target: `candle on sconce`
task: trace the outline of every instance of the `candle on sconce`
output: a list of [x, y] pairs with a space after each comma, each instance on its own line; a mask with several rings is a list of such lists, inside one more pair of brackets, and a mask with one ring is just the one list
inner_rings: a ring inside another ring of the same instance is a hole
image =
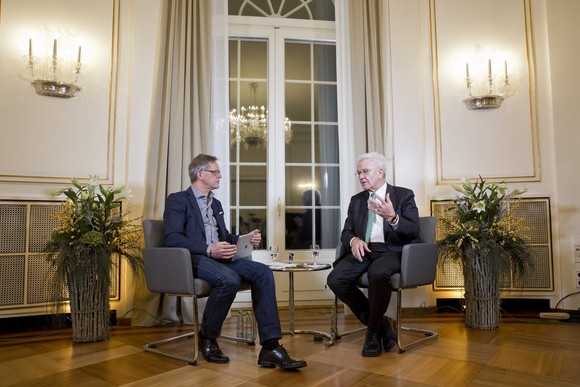
[[491, 79], [492, 76], [492, 70], [491, 59], [488, 59], [488, 74]]
[[32, 55], [32, 41], [33, 40], [29, 39], [29, 57], [33, 56]]
[[466, 77], [468, 78], [470, 77], [469, 70], [469, 66], [467, 61], [466, 64]]
[[80, 67], [81, 61], [81, 46], [79, 45], [78, 52], [77, 63]]
[[56, 60], [57, 56], [57, 39], [54, 39], [53, 48], [53, 59]]
[[507, 80], [508, 74], [507, 61], [506, 59], [504, 63], [505, 65], [505, 76]]

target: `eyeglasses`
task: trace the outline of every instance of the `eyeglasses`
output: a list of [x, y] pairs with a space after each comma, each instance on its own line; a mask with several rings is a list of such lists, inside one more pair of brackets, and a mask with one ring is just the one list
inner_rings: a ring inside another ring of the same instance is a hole
[[221, 174], [221, 170], [206, 170], [208, 169], [204, 170], [204, 171], [212, 173], [215, 177], [216, 176], [220, 174]]
[[365, 176], [368, 176], [369, 174], [373, 169], [363, 169], [362, 171], [358, 171], [354, 174], [358, 177], [360, 177], [361, 174]]

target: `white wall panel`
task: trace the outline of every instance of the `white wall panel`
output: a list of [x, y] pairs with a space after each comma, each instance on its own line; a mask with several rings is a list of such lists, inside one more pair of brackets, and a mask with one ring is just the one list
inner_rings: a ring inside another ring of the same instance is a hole
[[[452, 183], [464, 177], [476, 178], [480, 176], [493, 180], [518, 181], [540, 181], [540, 173], [536, 97], [530, 3], [526, 0], [492, 0], [483, 2], [472, 0], [431, 0], [430, 4], [432, 61], [435, 110], [434, 114], [437, 137], [437, 183]], [[465, 80], [466, 74], [466, 62], [470, 61], [470, 76], [487, 75], [489, 58], [491, 61], [493, 74], [503, 75], [506, 58], [511, 82], [516, 93], [504, 100], [500, 109], [469, 111], [461, 100], [468, 97]]]
[[[0, 76], [4, 89], [11, 93], [0, 93], [0, 109], [2, 140], [0, 144], [0, 182], [40, 182], [44, 183], [67, 182], [73, 176], [86, 177], [90, 174], [98, 174], [109, 183], [113, 183], [113, 165], [115, 138], [115, 118], [118, 24], [119, 0], [96, 1], [86, 0], [26, 0], [1, 0], [0, 5], [2, 18], [0, 22]], [[58, 37], [58, 56], [73, 50], [72, 57], [76, 58], [77, 38], [81, 41], [83, 69], [80, 84], [83, 89], [75, 99], [38, 96], [26, 79], [25, 61], [21, 57], [28, 53], [28, 39], [32, 38], [34, 56], [50, 55], [54, 36]]]

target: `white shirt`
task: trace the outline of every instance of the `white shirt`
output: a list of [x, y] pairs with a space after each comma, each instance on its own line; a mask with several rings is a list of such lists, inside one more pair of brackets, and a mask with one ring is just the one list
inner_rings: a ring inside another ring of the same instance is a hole
[[[374, 243], [378, 242], [383, 243], [385, 242], [384, 237], [384, 227], [383, 229], [384, 219], [380, 216], [375, 214], [375, 215], [369, 242]], [[375, 191], [376, 196], [381, 198], [385, 201], [387, 184], [385, 183], [382, 187]]]

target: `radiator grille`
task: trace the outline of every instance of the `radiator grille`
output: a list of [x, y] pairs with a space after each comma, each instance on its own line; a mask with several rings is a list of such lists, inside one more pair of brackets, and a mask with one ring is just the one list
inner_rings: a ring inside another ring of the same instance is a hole
[[[523, 225], [531, 229], [525, 233], [529, 239], [529, 243], [533, 265], [533, 269], [522, 278], [512, 275], [500, 280], [502, 290], [543, 290], [553, 290], [553, 275], [550, 215], [550, 203], [549, 198], [523, 198], [520, 203], [515, 213], [516, 217], [523, 218]], [[436, 278], [434, 286], [434, 290], [449, 290], [463, 287], [463, 279], [461, 265], [447, 262], [438, 264]], [[437, 218], [441, 218], [452, 205], [452, 201], [431, 201], [431, 214]], [[436, 231], [436, 240], [443, 238], [450, 229], [442, 222], [437, 222]]]
[[[0, 318], [4, 314], [12, 316], [18, 315], [20, 310], [27, 310], [25, 314], [30, 314], [30, 308], [37, 314], [49, 313], [51, 309], [45, 307], [54, 300], [54, 289], [51, 285], [54, 271], [42, 251], [50, 237], [52, 230], [58, 226], [58, 222], [51, 216], [60, 206], [61, 202], [24, 201], [0, 201]], [[119, 299], [120, 272], [117, 265], [111, 273], [112, 283], [110, 293], [111, 299]]]
[[0, 249], [0, 253], [21, 253], [25, 251], [26, 237], [25, 228], [26, 230], [26, 205], [20, 204], [6, 204], [4, 205], [0, 205], [0, 224], [1, 230]]
[[15, 256], [0, 257], [0, 305], [18, 305], [24, 303], [24, 289], [22, 285], [24, 283], [25, 275], [25, 257], [22, 255], [13, 255]]

